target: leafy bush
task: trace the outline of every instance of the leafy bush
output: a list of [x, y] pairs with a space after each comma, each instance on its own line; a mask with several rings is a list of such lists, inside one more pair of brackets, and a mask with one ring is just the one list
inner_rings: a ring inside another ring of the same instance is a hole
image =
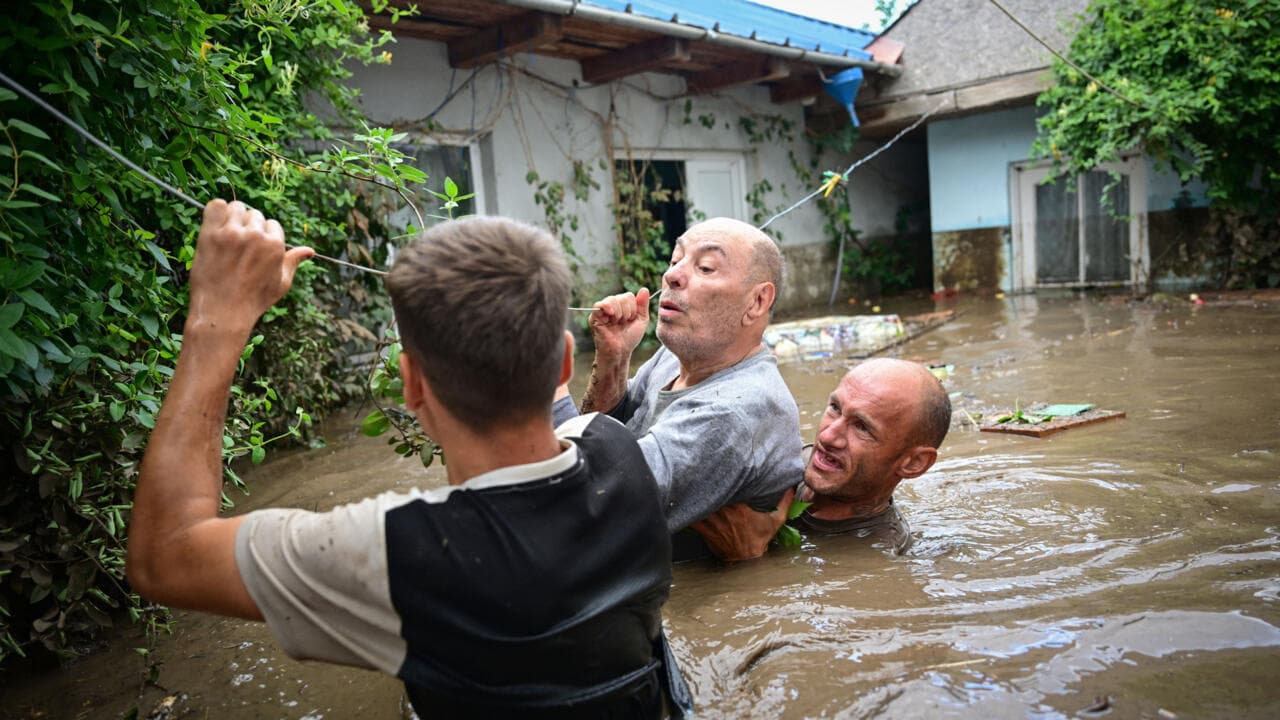
[[[1054, 68], [1056, 84], [1040, 96], [1038, 103], [1047, 110], [1039, 123], [1038, 151], [1054, 158], [1058, 172], [1074, 175], [1117, 158], [1119, 154], [1139, 147], [1187, 180], [1199, 176], [1209, 184], [1208, 194], [1224, 215], [1218, 240], [1218, 269], [1225, 282], [1238, 285], [1280, 285], [1280, 242], [1276, 227], [1280, 211], [1280, 75], [1275, 58], [1280, 57], [1280, 0], [1236, 0], [1208, 3], [1197, 0], [1093, 0], [1067, 54], [1096, 80], [1059, 61]], [[1230, 228], [1252, 228], [1247, 239]]]
[[[124, 533], [142, 450], [176, 362], [199, 210], [160, 191], [9, 90], [0, 90], [0, 417], [6, 450], [0, 458], [0, 661], [38, 646], [61, 655], [75, 651], [96, 627], [111, 623], [112, 608], [126, 607], [133, 618], [162, 623], [163, 611], [146, 607], [123, 584]], [[352, 1], [244, 0], [211, 12], [194, 0], [114, 0], [76, 6], [69, 0], [14, 3], [0, 32], [0, 66], [112, 146], [195, 198], [236, 197], [280, 220], [290, 241], [375, 266], [386, 262], [387, 241], [369, 219], [383, 191], [360, 177], [394, 189], [427, 179], [389, 146], [397, 138], [388, 131], [368, 130], [352, 145], [320, 150], [333, 141], [325, 120], [359, 128], [344, 62], [390, 62], [389, 35], [370, 36], [363, 13]], [[304, 433], [308, 415], [347, 401], [365, 384], [346, 367], [344, 344], [375, 339], [364, 327], [388, 315], [377, 279], [315, 262], [305, 264], [289, 297], [265, 316], [245, 355], [229, 408], [224, 455], [261, 461], [271, 434]]]

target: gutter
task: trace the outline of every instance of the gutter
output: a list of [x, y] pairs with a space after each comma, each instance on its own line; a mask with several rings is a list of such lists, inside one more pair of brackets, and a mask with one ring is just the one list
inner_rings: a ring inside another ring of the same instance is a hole
[[656, 33], [671, 37], [705, 42], [726, 47], [779, 57], [784, 59], [845, 68], [858, 67], [895, 78], [902, 73], [902, 68], [861, 58], [779, 45], [717, 32], [711, 29], [653, 19], [585, 4], [579, 0], [496, 0], [503, 4], [567, 17], [571, 16], [594, 22]]

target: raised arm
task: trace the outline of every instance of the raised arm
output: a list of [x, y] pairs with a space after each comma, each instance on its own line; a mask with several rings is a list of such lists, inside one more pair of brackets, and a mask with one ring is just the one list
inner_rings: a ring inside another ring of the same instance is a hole
[[242, 519], [218, 517], [222, 483], [221, 446], [229, 390], [245, 343], [258, 318], [290, 289], [298, 264], [315, 253], [309, 248], [286, 250], [281, 225], [238, 202], [213, 201], [206, 206], [190, 278], [190, 302], [179, 360], [141, 466], [129, 528], [127, 576], [135, 591], [154, 601], [173, 606], [261, 620], [261, 615], [238, 574], [235, 559], [235, 535]]
[[589, 320], [595, 345], [595, 354], [587, 386], [581, 405], [582, 412], [609, 412], [622, 400], [626, 392], [632, 354], [643, 337], [649, 321], [649, 291], [643, 287], [637, 294], [625, 293], [611, 296], [596, 303]]

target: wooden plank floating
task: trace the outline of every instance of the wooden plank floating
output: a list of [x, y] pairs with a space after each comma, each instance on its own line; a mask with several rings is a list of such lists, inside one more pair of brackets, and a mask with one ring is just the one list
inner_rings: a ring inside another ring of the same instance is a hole
[[[1013, 434], [1041, 438], [1069, 429], [1125, 417], [1125, 412], [1095, 409], [1091, 409], [1075, 415], [1065, 416], [1056, 416], [1051, 420], [1036, 423], [1020, 422], [1013, 419], [1000, 424], [993, 419], [983, 421], [979, 428], [982, 432]], [[1036, 416], [1037, 412], [1034, 408], [1023, 411], [1025, 415]]]

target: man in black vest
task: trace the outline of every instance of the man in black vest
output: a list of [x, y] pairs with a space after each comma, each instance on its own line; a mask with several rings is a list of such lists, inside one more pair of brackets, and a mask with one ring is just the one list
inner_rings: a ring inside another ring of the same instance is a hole
[[191, 274], [190, 304], [179, 362], [142, 464], [131, 521], [127, 573], [134, 590], [158, 603], [268, 622], [279, 643], [292, 656], [379, 669], [402, 679], [416, 711], [423, 717], [662, 717], [667, 702], [687, 710], [687, 695], [662, 638], [660, 610], [670, 585], [670, 543], [653, 478], [632, 435], [613, 419], [593, 413], [553, 430], [550, 409], [554, 391], [572, 372], [572, 340], [563, 328], [571, 277], [557, 242], [537, 228], [498, 218], [475, 218], [438, 225], [402, 253], [387, 281], [405, 350], [400, 359], [406, 404], [448, 456], [448, 487], [384, 494], [322, 513], [272, 508], [226, 519], [218, 515], [222, 473], [220, 451], [228, 392], [243, 348], [258, 317], [288, 291], [298, 265], [314, 253], [306, 247], [287, 250], [280, 225], [238, 202], [207, 205]]

